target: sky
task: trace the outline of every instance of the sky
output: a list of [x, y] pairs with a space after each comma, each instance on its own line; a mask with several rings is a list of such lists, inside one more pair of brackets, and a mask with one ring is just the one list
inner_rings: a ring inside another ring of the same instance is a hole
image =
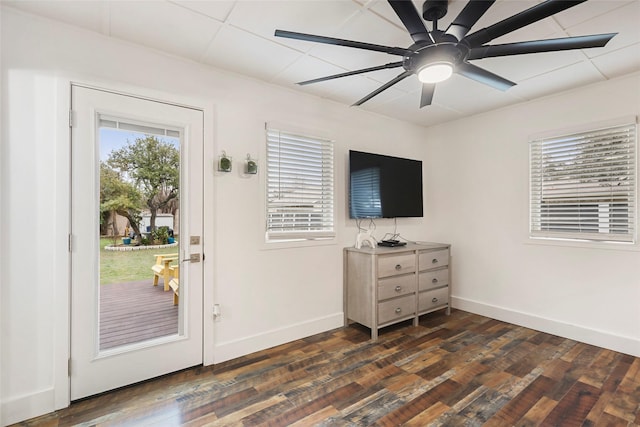
[[[99, 135], [100, 141], [99, 145], [100, 153], [100, 160], [105, 161], [113, 150], [116, 150], [126, 145], [127, 141], [133, 142], [138, 137], [144, 138], [145, 134], [138, 132], [121, 130], [112, 128], [107, 128], [101, 127], [99, 130]], [[164, 136], [155, 136], [158, 140], [170, 143], [177, 149], [179, 150], [179, 139], [174, 137]]]

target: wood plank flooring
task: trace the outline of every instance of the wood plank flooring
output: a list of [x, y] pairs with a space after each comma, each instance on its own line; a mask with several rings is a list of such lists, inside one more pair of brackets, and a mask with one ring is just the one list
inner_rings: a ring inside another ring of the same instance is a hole
[[383, 329], [376, 344], [369, 341], [369, 329], [356, 325], [327, 332], [209, 367], [197, 367], [73, 403], [69, 408], [20, 424], [24, 426], [205, 426], [553, 426], [640, 426], [640, 359], [630, 356], [461, 311], [454, 310], [450, 317], [437, 312], [423, 316], [418, 328], [406, 323]]
[[100, 285], [100, 349], [104, 350], [123, 345], [178, 333], [178, 306], [173, 306], [173, 294], [171, 290], [165, 292], [162, 278], [158, 286], [153, 286], [152, 278], [142, 281]]

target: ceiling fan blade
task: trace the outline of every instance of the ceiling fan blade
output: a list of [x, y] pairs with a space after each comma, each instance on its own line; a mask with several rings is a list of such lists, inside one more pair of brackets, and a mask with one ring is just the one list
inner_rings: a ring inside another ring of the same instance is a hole
[[425, 106], [431, 105], [434, 94], [436, 84], [434, 83], [430, 84], [426, 83], [423, 83], [422, 86], [421, 95], [420, 108], [423, 108]]
[[423, 21], [413, 3], [411, 0], [387, 0], [410, 34], [414, 42], [428, 42], [433, 45], [434, 41], [427, 30]]
[[364, 103], [382, 92], [387, 89], [399, 82], [405, 78], [413, 74], [413, 72], [409, 71], [405, 71], [366, 96], [355, 103], [351, 106], [358, 106]]
[[496, 38], [560, 12], [586, 1], [587, 0], [548, 0], [490, 26], [473, 33], [463, 39], [469, 47], [478, 47]]
[[403, 56], [411, 54], [413, 51], [404, 48], [396, 47], [392, 47], [349, 40], [339, 39], [330, 37], [307, 34], [281, 30], [276, 30], [274, 36], [281, 37], [334, 45], [356, 48], [381, 52], [396, 55]]
[[379, 66], [373, 67], [341, 73], [324, 77], [314, 79], [300, 82], [296, 83], [299, 85], [306, 85], [320, 82], [334, 79], [344, 77], [365, 73], [378, 70], [394, 68], [401, 67], [404, 62], [400, 61]]
[[448, 27], [445, 33], [454, 36], [458, 40], [462, 40], [485, 12], [491, 7], [495, 0], [477, 0], [475, 1], [469, 1], [465, 7]]
[[513, 43], [497, 45], [487, 45], [471, 49], [467, 59], [479, 59], [493, 57], [515, 55], [533, 53], [548, 52], [577, 49], [601, 47], [605, 46], [617, 33], [611, 33], [607, 34], [592, 35], [552, 39], [531, 41]]
[[456, 72], [468, 78], [490, 86], [500, 90], [505, 91], [515, 85], [516, 83], [510, 81], [493, 73], [469, 63], [463, 62], [457, 65]]

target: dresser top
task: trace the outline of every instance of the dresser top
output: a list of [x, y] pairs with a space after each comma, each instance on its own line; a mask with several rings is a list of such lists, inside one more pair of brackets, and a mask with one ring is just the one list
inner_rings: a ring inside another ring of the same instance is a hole
[[393, 253], [412, 252], [418, 250], [428, 250], [449, 248], [450, 244], [427, 242], [421, 242], [419, 243], [409, 243], [405, 246], [391, 247], [381, 247], [371, 248], [367, 246], [360, 249], [353, 247], [348, 247], [344, 248], [345, 251], [372, 254], [386, 254]]

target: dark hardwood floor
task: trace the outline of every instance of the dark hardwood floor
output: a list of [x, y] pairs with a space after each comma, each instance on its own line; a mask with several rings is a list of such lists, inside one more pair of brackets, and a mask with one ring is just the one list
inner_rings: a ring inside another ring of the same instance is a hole
[[74, 403], [69, 408], [20, 424], [26, 426], [113, 426], [183, 426], [316, 426], [430, 426], [634, 426], [640, 424], [640, 359], [634, 357], [464, 312], [454, 310], [450, 317], [438, 312], [423, 316], [418, 328], [405, 323], [382, 330], [378, 343], [369, 342], [368, 329], [356, 325], [327, 332], [213, 366], [193, 368]]

